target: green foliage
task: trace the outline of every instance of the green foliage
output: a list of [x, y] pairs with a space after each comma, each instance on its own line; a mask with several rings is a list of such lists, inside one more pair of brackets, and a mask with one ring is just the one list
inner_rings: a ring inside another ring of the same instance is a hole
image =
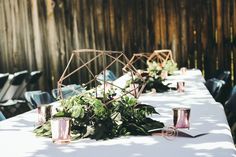
[[[59, 117], [67, 116], [72, 118], [72, 124], [71, 129], [74, 139], [84, 138], [89, 137], [97, 140], [102, 139], [107, 139], [121, 136], [126, 135], [149, 135], [148, 130], [153, 129], [160, 128], [164, 126], [161, 122], [153, 120], [146, 116], [153, 114], [157, 114], [155, 108], [151, 106], [143, 104], [138, 104], [136, 98], [132, 97], [124, 96], [116, 100], [111, 101], [108, 103], [104, 103], [101, 99], [94, 97], [90, 94], [74, 96], [68, 99], [61, 101], [61, 110], [54, 116]], [[50, 127], [50, 123], [48, 122], [40, 127], [35, 129], [35, 133], [40, 136], [51, 136]]]
[[[144, 75], [146, 76], [142, 78], [144, 78], [144, 82], [146, 82], [145, 88], [144, 88], [143, 92], [146, 93], [144, 92], [149, 92], [153, 90], [154, 88], [156, 92], [165, 92], [169, 90], [170, 88], [167, 86], [170, 84], [164, 85], [163, 82], [163, 78], [158, 74], [150, 73], [152, 74], [148, 73], [148, 75]], [[126, 87], [128, 87], [133, 83], [143, 84], [143, 80], [142, 80], [138, 78], [137, 78], [133, 81], [131, 80], [127, 81]]]
[[167, 71], [169, 75], [172, 75], [174, 71], [178, 70], [177, 65], [178, 64], [170, 60], [169, 60], [165, 62], [164, 65], [163, 69], [161, 70], [166, 71]]
[[145, 79], [147, 80], [146, 83], [147, 81], [145, 88], [144, 87], [144, 92], [147, 92], [153, 90], [151, 89], [155, 89], [156, 92], [165, 92], [169, 90], [170, 88], [169, 89], [168, 85], [164, 85], [163, 83], [163, 79], [159, 76], [153, 76], [155, 77], [149, 76]]
[[154, 61], [152, 62], [147, 62], [148, 67], [147, 70], [150, 76], [155, 77], [153, 76], [160, 75], [162, 71], [168, 71], [166, 72], [170, 75], [174, 73], [173, 72], [177, 70], [177, 63], [176, 63], [171, 60], [168, 60], [162, 63], [158, 63]]
[[146, 82], [146, 87], [145, 85], [144, 92], [152, 91], [150, 90], [155, 89], [157, 93], [158, 92], [164, 92], [169, 90], [168, 84], [166, 85], [163, 84], [164, 77], [163, 79], [161, 76], [162, 71], [165, 71], [169, 74], [167, 75], [172, 75], [175, 70], [176, 72], [177, 68], [177, 63], [174, 62], [170, 60], [167, 61], [162, 63], [158, 63], [154, 61], [152, 62], [147, 62], [148, 67], [147, 70], [148, 74], [145, 78]]
[[163, 68], [161, 64], [154, 61], [152, 62], [147, 62], [148, 67], [147, 70], [149, 74], [149, 76], [154, 77], [158, 75], [160, 75], [162, 68]]
[[50, 121], [46, 121], [48, 122], [44, 123], [44, 125], [37, 127], [34, 131], [34, 132], [36, 135], [37, 136], [42, 136], [51, 137], [51, 128]]

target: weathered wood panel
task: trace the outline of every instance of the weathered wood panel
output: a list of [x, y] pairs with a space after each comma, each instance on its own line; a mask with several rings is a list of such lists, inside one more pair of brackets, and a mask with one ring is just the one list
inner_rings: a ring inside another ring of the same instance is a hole
[[[211, 77], [217, 69], [223, 69], [230, 70], [232, 74], [233, 84], [236, 83], [236, 44], [236, 0], [180, 0], [178, 1], [172, 0], [102, 0], [12, 0], [0, 0], [0, 72], [14, 72], [25, 69], [31, 71], [36, 70], [40, 70], [44, 71], [44, 75], [40, 81], [41, 88], [47, 90], [56, 87], [56, 82], [63, 71], [70, 57], [72, 50], [86, 48], [123, 51], [130, 59], [133, 53], [142, 52], [150, 52], [156, 49], [172, 49], [174, 57], [178, 63], [179, 67], [184, 66], [191, 68], [197, 68], [202, 69], [207, 79]], [[120, 65], [112, 66], [112, 71], [120, 72]], [[95, 60], [99, 67], [103, 64], [102, 60]], [[70, 68], [82, 63], [76, 60]], [[71, 82], [76, 82], [77, 76], [71, 78]], [[83, 58], [89, 59], [93, 56], [84, 55]], [[99, 70], [96, 67], [90, 66], [95, 71]]]
[[235, 0], [231, 0], [230, 2], [231, 10], [230, 8], [231, 12], [230, 10], [231, 14], [231, 39], [230, 37], [231, 43], [230, 41], [231, 45], [231, 55], [232, 57], [230, 58], [233, 58], [231, 64], [232, 66], [230, 67], [234, 70], [231, 70], [233, 73], [234, 85], [236, 82], [236, 71], [235, 73], [236, 69], [236, 2]]

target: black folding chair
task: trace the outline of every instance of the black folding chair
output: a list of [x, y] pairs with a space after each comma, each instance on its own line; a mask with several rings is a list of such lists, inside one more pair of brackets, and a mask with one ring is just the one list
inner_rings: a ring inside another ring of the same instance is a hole
[[5, 84], [4, 85], [0, 93], [0, 106], [5, 117], [11, 117], [24, 112], [28, 110], [29, 109], [24, 108], [24, 107], [19, 110], [18, 108], [23, 104], [25, 104], [25, 101], [23, 100], [14, 100], [13, 98], [19, 88], [22, 84], [26, 77], [27, 77], [28, 73], [27, 71], [19, 71], [21, 72], [17, 72], [12, 75], [9, 75], [9, 77]]
[[37, 108], [37, 104], [32, 100], [32, 97], [33, 95], [42, 93], [42, 91], [40, 90], [36, 91], [28, 91], [24, 93], [24, 96], [27, 102], [27, 104], [31, 110], [32, 109]]
[[117, 79], [117, 78], [111, 70], [104, 70], [106, 71], [102, 71], [97, 77], [97, 81], [101, 83], [102, 85], [104, 82], [104, 78], [106, 82], [107, 81], [113, 81]]
[[226, 83], [222, 80], [216, 79], [217, 78], [214, 78], [207, 80], [205, 84], [207, 88], [213, 97], [216, 101], [220, 98], [222, 92], [222, 88], [225, 84]]
[[6, 118], [0, 110], [0, 121], [7, 119]]
[[26, 71], [23, 71], [17, 72], [12, 75], [10, 75], [8, 80], [4, 85], [0, 93], [0, 101], [1, 105], [5, 105], [3, 103], [9, 100], [13, 99], [13, 98], [23, 82], [27, 76], [28, 75], [28, 71], [24, 70]]
[[[62, 93], [62, 98], [65, 99], [75, 95], [77, 95], [85, 91], [85, 90], [81, 85], [71, 84], [73, 85], [68, 85], [64, 87], [61, 88], [61, 93], [62, 91], [61, 95]], [[56, 99], [58, 99], [60, 93], [59, 93], [58, 89], [53, 89], [52, 92], [53, 97]]]
[[1, 90], [6, 82], [7, 82], [9, 75], [9, 73], [3, 73], [5, 74], [0, 74], [0, 92]]
[[236, 95], [236, 85], [232, 88], [230, 96], [234, 95], [235, 93]]
[[29, 76], [27, 76], [29, 77], [25, 79], [15, 94], [13, 98], [16, 99], [23, 98], [24, 94], [26, 91], [27, 86], [31, 86], [36, 84], [41, 76], [42, 74], [42, 72], [40, 71], [34, 71], [32, 72], [31, 72]]
[[235, 91], [225, 103], [224, 105], [226, 116], [227, 114], [227, 119], [230, 126], [234, 125], [232, 124], [236, 122], [236, 94]]
[[215, 78], [220, 79], [218, 80], [222, 80], [226, 82], [229, 81], [230, 77], [230, 71], [219, 70], [219, 72], [218, 70], [214, 77]]
[[55, 99], [53, 99], [53, 97], [47, 92], [38, 92], [40, 93], [35, 93], [31, 95], [31, 99], [34, 104], [36, 104], [36, 107], [40, 107], [42, 105], [49, 104], [55, 101]]

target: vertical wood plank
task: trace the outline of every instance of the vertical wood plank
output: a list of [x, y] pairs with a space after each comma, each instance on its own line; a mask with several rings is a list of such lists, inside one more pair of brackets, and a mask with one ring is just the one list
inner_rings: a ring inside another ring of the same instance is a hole
[[170, 48], [167, 41], [168, 41], [167, 34], [168, 34], [167, 31], [169, 27], [170, 27], [168, 22], [167, 19], [167, 15], [166, 15], [168, 11], [166, 10], [170, 10], [172, 9], [167, 7], [166, 9], [166, 1], [164, 0], [160, 0], [159, 4], [159, 8], [160, 12], [159, 11], [160, 26], [160, 30], [161, 38], [160, 36], [161, 41], [161, 45], [160, 49], [166, 49]]
[[181, 0], [179, 1], [180, 5], [180, 24], [181, 22], [180, 29], [181, 29], [180, 38], [181, 45], [180, 46], [180, 51], [179, 55], [181, 55], [181, 59], [182, 58], [179, 63], [181, 65], [179, 65], [180, 67], [184, 66], [185, 67], [187, 66], [188, 58], [188, 46], [187, 42], [188, 42], [187, 30], [188, 26], [187, 19], [187, 2], [189, 2], [185, 0]]
[[202, 3], [202, 9], [201, 7], [202, 13], [202, 17], [201, 15], [202, 21], [202, 23], [201, 28], [202, 26], [201, 33], [201, 38], [202, 48], [200, 53], [202, 53], [202, 71], [204, 75], [209, 74], [207, 73], [206, 72], [206, 68], [205, 63], [207, 59], [205, 58], [209, 57], [207, 55], [207, 50], [208, 52], [207, 48], [209, 44], [210, 44], [208, 40], [210, 33], [209, 34], [208, 30], [210, 23], [209, 21], [210, 19], [208, 15], [207, 5], [208, 1], [206, 1]]
[[51, 62], [51, 83], [53, 87], [54, 88], [55, 88], [57, 84], [57, 80], [59, 79], [58, 66], [59, 66], [58, 61], [59, 57], [58, 46], [58, 39], [56, 29], [54, 16], [54, 12], [55, 2], [51, 0], [46, 0], [46, 4], [47, 18], [47, 32], [48, 36], [47, 40], [49, 52], [49, 58]]
[[103, 2], [102, 0], [98, 0], [95, 2], [93, 2], [94, 8], [93, 7], [94, 11], [93, 9], [94, 13], [93, 15], [94, 25], [95, 35], [96, 47], [97, 49], [104, 50], [106, 46], [105, 45], [104, 27], [103, 8]]
[[215, 20], [216, 12], [216, 5], [215, 1], [213, 1], [209, 0], [207, 3], [207, 11], [208, 9], [207, 15], [209, 20], [208, 21], [208, 42], [206, 54], [205, 59], [205, 63], [206, 77], [207, 79], [212, 77], [215, 72], [217, 68], [217, 63], [216, 65], [217, 59], [217, 55], [215, 50], [216, 48], [216, 18]]
[[196, 41], [195, 58], [195, 68], [199, 68], [201, 71], [203, 67], [202, 68], [203, 61], [202, 63], [202, 59], [204, 56], [204, 52], [202, 50], [202, 43], [201, 38], [202, 40], [201, 34], [203, 25], [202, 27], [202, 19], [203, 15], [202, 12], [198, 12], [198, 10], [202, 10], [203, 9], [202, 6], [203, 2], [202, 0], [200, 4], [199, 2], [195, 4], [196, 6], [196, 8], [197, 12], [195, 12], [195, 16], [196, 24], [195, 22], [196, 28], [196, 35], [195, 33]]
[[158, 8], [158, 4], [159, 2], [154, 0], [153, 3], [153, 24], [154, 42], [153, 48], [154, 50], [156, 49], [160, 49], [161, 45], [161, 39], [160, 34], [161, 30], [160, 28], [160, 24], [159, 15], [160, 17], [159, 9], [156, 8]]
[[72, 24], [73, 22], [72, 27], [72, 38], [71, 36], [72, 40], [72, 45], [73, 43], [72, 48], [75, 49], [79, 49], [80, 45], [79, 47], [79, 40], [78, 36], [79, 36], [77, 19], [79, 18], [78, 15], [79, 9], [77, 9], [78, 7], [78, 1], [73, 1], [72, 6], [72, 12], [73, 20]]
[[109, 27], [110, 33], [110, 39], [111, 41], [110, 46], [111, 50], [113, 50], [117, 48], [117, 40], [116, 29], [116, 25], [115, 21], [116, 23], [115, 19], [117, 18], [115, 15], [115, 9], [114, 2], [113, 0], [109, 0], [109, 20], [110, 24], [109, 22], [110, 29]]
[[233, 47], [232, 45], [233, 49], [232, 47], [233, 53], [233, 66], [232, 66], [234, 70], [233, 72], [235, 73], [233, 73], [234, 79], [234, 86], [236, 83], [236, 4], [235, 0], [232, 2], [231, 1], [232, 6], [234, 6], [232, 13], [232, 41]]
[[35, 62], [36, 63], [33, 51], [33, 42], [31, 42], [31, 32], [33, 32], [32, 25], [32, 18], [30, 14], [33, 11], [29, 10], [31, 9], [31, 7], [27, 7], [32, 3], [30, 1], [24, 0], [23, 0], [23, 4], [22, 2], [20, 3], [22, 7], [21, 6], [21, 11], [24, 10], [23, 12], [22, 23], [24, 23], [24, 28], [26, 28], [22, 31], [22, 35], [24, 36], [23, 42], [24, 41], [25, 52], [25, 56], [27, 64], [28, 70], [30, 71], [37, 70], [36, 66]]
[[[9, 60], [12, 60], [12, 53], [13, 51], [12, 46], [13, 44], [12, 35], [13, 37], [12, 32], [13, 32], [12, 23], [11, 19], [12, 13], [10, 5], [10, 1], [4, 1], [4, 8], [6, 20], [7, 33], [6, 34], [6, 44], [5, 44], [7, 51], [5, 52], [6, 54], [7, 63], [6, 63], [9, 69], [9, 72], [12, 73], [14, 72], [14, 64], [13, 61], [11, 65], [9, 62]], [[9, 52], [11, 53], [8, 53]]]
[[217, 16], [216, 22], [216, 26], [217, 36], [216, 34], [217, 42], [217, 53], [218, 59], [217, 68], [223, 67], [224, 65], [224, 60], [223, 56], [224, 52], [223, 45], [223, 34], [222, 19], [223, 19], [222, 14], [222, 1], [220, 0], [216, 0], [216, 18]]
[[54, 17], [56, 25], [55, 29], [56, 29], [58, 41], [58, 43], [60, 43], [57, 48], [58, 54], [58, 59], [57, 64], [60, 65], [57, 70], [58, 75], [62, 74], [63, 70], [62, 68], [65, 68], [66, 64], [65, 64], [64, 60], [66, 56], [65, 53], [65, 45], [67, 40], [66, 39], [66, 34], [65, 30], [66, 24], [64, 16], [65, 12], [64, 12], [66, 8], [66, 3], [63, 3], [62, 0], [59, 0], [54, 2], [54, 12], [55, 10]]
[[[31, 0], [31, 4], [32, 10], [31, 8], [32, 14], [31, 12], [32, 16], [33, 33], [33, 36], [34, 50], [36, 65], [38, 70], [44, 71], [45, 70], [43, 65], [45, 64], [43, 57], [43, 53], [41, 39], [42, 38], [41, 35], [39, 23], [38, 6], [37, 1], [33, 0]], [[40, 84], [40, 86], [44, 86], [42, 85], [46, 82], [41, 79]], [[48, 77], [47, 79], [49, 79]]]
[[7, 41], [7, 30], [8, 32], [7, 27], [7, 22], [5, 18], [6, 17], [5, 12], [5, 7], [4, 2], [6, 1], [0, 1], [0, 29], [1, 33], [0, 44], [1, 44], [0, 49], [1, 47], [0, 54], [0, 62], [1, 60], [0, 67], [1, 65], [0, 70], [0, 72], [5, 73], [3, 72], [8, 72], [5, 70], [9, 69], [8, 64], [5, 62], [8, 60], [7, 56], [8, 52]]
[[111, 35], [110, 26], [110, 17], [109, 19], [110, 11], [109, 6], [110, 6], [109, 2], [111, 1], [107, 0], [104, 0], [103, 4], [104, 12], [103, 16], [104, 22], [104, 31], [105, 45], [105, 49], [107, 50], [111, 50], [111, 37], [110, 33]]
[[222, 60], [224, 69], [227, 70], [232, 71], [230, 70], [231, 66], [231, 47], [230, 49], [231, 42], [230, 40], [231, 36], [230, 31], [231, 27], [230, 20], [230, 3], [225, 1], [223, 1], [222, 4], [222, 17], [224, 17], [222, 21], [222, 26], [225, 26], [222, 29], [222, 44], [224, 52], [222, 55], [223, 55], [223, 59]]
[[172, 0], [173, 1], [166, 1], [167, 7], [168, 8], [167, 13], [167, 21], [168, 43], [168, 48], [171, 48], [173, 53], [173, 58], [179, 63], [181, 58], [180, 53], [179, 35], [180, 28], [180, 24], [176, 23], [179, 21], [178, 10], [178, 5], [176, 1]]
[[187, 22], [188, 24], [188, 28], [187, 32], [188, 36], [188, 43], [187, 41], [188, 47], [188, 67], [190, 68], [194, 68], [194, 36], [195, 32], [194, 21], [194, 12], [195, 6], [194, 4], [189, 2], [187, 5], [188, 11], [187, 10], [188, 14]]

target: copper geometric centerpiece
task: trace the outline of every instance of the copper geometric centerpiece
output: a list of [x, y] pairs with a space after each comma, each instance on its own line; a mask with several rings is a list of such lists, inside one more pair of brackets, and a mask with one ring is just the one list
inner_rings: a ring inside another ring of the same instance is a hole
[[[132, 65], [126, 68], [125, 72], [119, 67], [124, 67], [129, 61], [127, 57], [125, 56], [123, 52], [119, 51], [109, 51], [90, 49], [80, 49], [73, 51], [66, 67], [63, 73], [58, 82], [58, 94], [60, 99], [63, 99], [62, 87], [68, 86], [65, 84], [71, 79], [76, 83], [86, 87], [86, 91], [94, 91], [96, 97], [103, 95], [110, 89], [114, 89], [118, 92], [122, 93], [122, 95], [127, 94], [133, 94], [137, 99], [145, 85], [140, 84], [139, 86], [133, 85], [133, 87], [127, 88], [126, 83], [129, 80], [135, 80], [137, 77], [142, 80], [142, 78], [137, 71]], [[114, 71], [117, 78], [116, 80], [108, 80], [107, 74], [112, 71]]]
[[[36, 134], [44, 136], [55, 130], [54, 135], [52, 132], [53, 141], [58, 143], [70, 141], [70, 137], [77, 138], [90, 138], [98, 140], [101, 139], [107, 139], [127, 135], [149, 135], [149, 130], [165, 127], [163, 123], [152, 119], [148, 116], [151, 114], [157, 114], [157, 113], [154, 107], [138, 102], [137, 98], [142, 92], [146, 84], [146, 82], [132, 65], [127, 66], [125, 73], [122, 69], [129, 61], [123, 53], [119, 51], [108, 51], [89, 49], [83, 49], [79, 50], [74, 50], [58, 82], [58, 94], [62, 100], [59, 107], [53, 117], [56, 118], [60, 117], [60, 119], [53, 119], [51, 122], [52, 130], [48, 126], [46, 122], [43, 126], [36, 129]], [[63, 87], [73, 87], [73, 84], [82, 86], [86, 90], [78, 91], [78, 95], [73, 95], [69, 97], [63, 97]], [[111, 79], [112, 77], [107, 76], [112, 70], [117, 79]], [[64, 125], [70, 128], [65, 129]], [[63, 133], [58, 137], [59, 133]], [[43, 128], [44, 132], [41, 131]]]
[[152, 53], [148, 59], [149, 62], [153, 61], [157, 61], [156, 62], [161, 64], [165, 63], [169, 60], [173, 61], [171, 62], [174, 63], [174, 61], [172, 55], [172, 51], [167, 49], [162, 49], [164, 50], [156, 50]]
[[147, 62], [151, 68], [148, 69], [150, 69], [154, 67], [155, 66], [159, 67], [154, 69], [159, 69], [159, 70], [164, 78], [168, 75], [172, 75], [175, 70], [176, 72], [177, 68], [177, 64], [173, 59], [172, 55], [172, 51], [170, 50], [165, 49], [161, 50], [155, 50], [148, 59]]
[[[173, 73], [176, 69], [177, 64], [173, 61], [172, 54], [171, 50], [156, 50], [152, 53], [146, 53], [134, 54], [133, 56], [128, 63], [123, 69], [125, 69], [130, 66], [132, 66], [136, 67], [135, 62], [139, 61], [137, 65], [139, 66], [138, 71], [145, 81], [145, 85], [144, 92], [154, 91], [159, 92], [163, 92], [169, 90], [168, 86], [162, 83], [167, 77], [169, 75], [173, 74]], [[144, 63], [145, 63], [145, 68], [140, 69], [141, 65], [139, 64]]]
[[[147, 61], [149, 57], [150, 57], [152, 53], [134, 53], [132, 57], [129, 61], [128, 64], [123, 67], [124, 70], [131, 65], [135, 67], [137, 69], [141, 69], [139, 68], [144, 67], [146, 68]], [[138, 65], [138, 67], [136, 66]], [[137, 65], [136, 64], [137, 62]]]

